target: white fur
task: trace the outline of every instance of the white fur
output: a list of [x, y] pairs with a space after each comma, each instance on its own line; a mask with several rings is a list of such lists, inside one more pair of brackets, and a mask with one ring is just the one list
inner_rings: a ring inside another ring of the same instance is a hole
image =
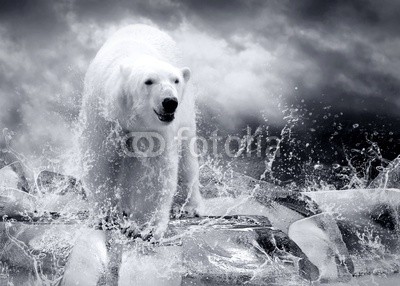
[[[190, 71], [182, 66], [178, 50], [175, 43], [169, 36], [157, 29], [142, 25], [133, 25], [120, 30], [105, 43], [92, 62], [86, 74], [81, 114], [82, 130], [80, 141], [80, 149], [84, 168], [83, 181], [91, 193], [90, 199], [95, 203], [97, 212], [103, 213], [112, 209], [119, 213], [124, 212], [128, 214], [130, 220], [139, 226], [141, 230], [147, 232], [151, 230], [160, 235], [166, 228], [174, 195], [176, 205], [187, 207], [190, 212], [201, 207], [201, 199], [198, 188], [198, 160], [189, 150], [189, 140], [196, 135], [194, 97], [187, 89]], [[121, 147], [128, 132], [157, 132], [165, 139], [166, 149], [161, 155], [153, 158], [139, 158], [128, 156]], [[154, 111], [160, 110], [162, 99], [168, 96], [175, 96], [179, 103], [174, 120], [170, 123], [161, 122]], [[181, 127], [187, 128], [183, 135], [189, 138], [180, 144], [174, 139]], [[155, 83], [150, 86], [143, 84], [148, 77], [154, 79]], [[179, 84], [173, 83], [178, 78]]]

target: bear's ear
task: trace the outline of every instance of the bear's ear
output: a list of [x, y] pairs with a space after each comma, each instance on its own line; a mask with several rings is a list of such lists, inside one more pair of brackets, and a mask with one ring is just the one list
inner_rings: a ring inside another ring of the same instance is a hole
[[189, 68], [185, 67], [181, 69], [183, 77], [186, 83], [187, 82], [188, 82], [190, 78], [191, 74], [191, 72]]

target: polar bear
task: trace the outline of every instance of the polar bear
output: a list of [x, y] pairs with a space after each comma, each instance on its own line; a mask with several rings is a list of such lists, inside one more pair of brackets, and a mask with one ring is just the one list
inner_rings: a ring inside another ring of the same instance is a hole
[[79, 144], [83, 166], [83, 182], [90, 192], [90, 198], [98, 215], [124, 215], [142, 234], [151, 233], [161, 236], [167, 226], [171, 209], [192, 213], [201, 213], [202, 201], [199, 191], [199, 167], [193, 144], [196, 133], [195, 100], [190, 90], [189, 80], [191, 73], [189, 69], [182, 66], [182, 59], [175, 42], [165, 33], [155, 28], [143, 25], [132, 25], [117, 31], [100, 49], [89, 67], [84, 80], [84, 92], [81, 113], [81, 131]]

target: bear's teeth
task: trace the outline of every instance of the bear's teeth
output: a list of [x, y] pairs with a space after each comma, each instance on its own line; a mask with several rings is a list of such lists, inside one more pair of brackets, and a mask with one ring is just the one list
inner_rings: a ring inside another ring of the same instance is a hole
[[154, 109], [154, 111], [157, 115], [160, 121], [167, 122], [172, 122], [170, 121], [174, 120], [174, 113], [158, 114], [160, 113], [157, 113]]

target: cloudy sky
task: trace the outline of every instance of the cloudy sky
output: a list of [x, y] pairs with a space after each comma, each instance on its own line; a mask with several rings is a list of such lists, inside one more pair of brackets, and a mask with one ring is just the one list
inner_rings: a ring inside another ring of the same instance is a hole
[[299, 105], [320, 115], [329, 110], [329, 116], [339, 115], [355, 122], [366, 120], [379, 121], [381, 130], [390, 125], [392, 135], [398, 138], [400, 123], [398, 112], [400, 105], [400, 1], [335, 0], [329, 1], [312, 0], [294, 1], [231, 0], [199, 1], [152, 0], [148, 1], [108, 1], [104, 0], [68, 1], [0, 0], [0, 107], [0, 127], [15, 131], [14, 142], [17, 149], [30, 154], [40, 154], [44, 148], [56, 152], [70, 145], [71, 129], [79, 110], [83, 77], [90, 61], [107, 37], [119, 28], [132, 23], [145, 23], [156, 26], [166, 31], [177, 41], [192, 72], [201, 113], [214, 114], [220, 129], [234, 130], [247, 124], [262, 123], [267, 119], [269, 125], [280, 126], [284, 124], [282, 109]]

